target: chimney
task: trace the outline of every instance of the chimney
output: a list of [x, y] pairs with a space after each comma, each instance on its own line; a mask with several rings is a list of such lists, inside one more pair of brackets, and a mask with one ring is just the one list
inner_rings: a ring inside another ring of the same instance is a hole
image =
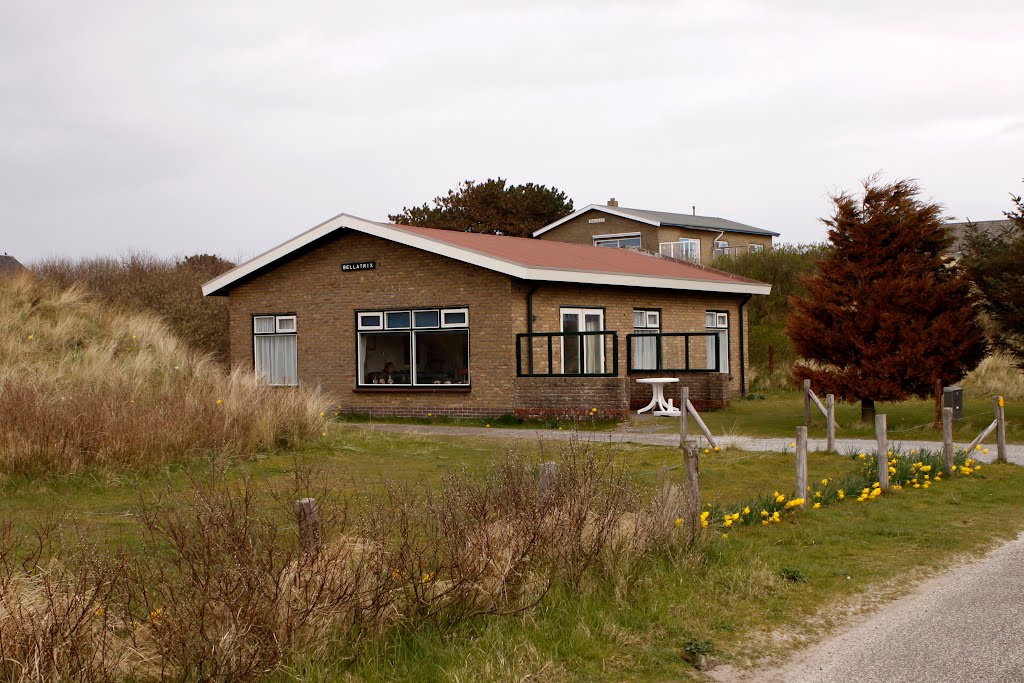
[[607, 203], [607, 206], [612, 207], [617, 207], [619, 206], [618, 201], [614, 198], [610, 198]]

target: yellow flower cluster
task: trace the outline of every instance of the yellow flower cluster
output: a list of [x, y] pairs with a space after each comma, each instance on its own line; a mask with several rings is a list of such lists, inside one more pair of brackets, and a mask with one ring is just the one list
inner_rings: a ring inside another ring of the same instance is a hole
[[773, 491], [773, 497], [776, 503], [781, 503], [786, 500], [786, 496], [777, 491]]
[[874, 500], [882, 493], [879, 482], [875, 482], [871, 487], [862, 489], [860, 496], [856, 499], [859, 502]]
[[703, 511], [700, 516], [700, 523], [702, 528], [708, 527], [710, 523], [709, 521], [710, 511]]
[[790, 509], [795, 507], [802, 506], [805, 502], [805, 498], [795, 498], [790, 500], [785, 504], [784, 509]]
[[[737, 512], [732, 514], [726, 514], [724, 517], [723, 526], [727, 528], [732, 526], [733, 523], [739, 520], [741, 513]], [[749, 507], [745, 509], [749, 511]]]
[[780, 512], [776, 511], [770, 515], [767, 511], [762, 510], [761, 514], [762, 518], [762, 526], [767, 526], [771, 523], [779, 523], [781, 520]]

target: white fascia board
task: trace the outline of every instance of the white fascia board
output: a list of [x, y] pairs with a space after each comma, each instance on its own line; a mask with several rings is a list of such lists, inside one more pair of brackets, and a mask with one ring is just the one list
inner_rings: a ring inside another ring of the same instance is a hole
[[552, 229], [581, 215], [590, 210], [596, 210], [622, 218], [658, 227], [661, 222], [640, 218], [623, 212], [615, 211], [615, 207], [609, 207], [605, 205], [592, 204], [587, 206], [532, 233], [532, 237], [537, 237]]
[[637, 237], [641, 236], [641, 232], [629, 232], [627, 233], [601, 234], [591, 235], [592, 239], [607, 239], [614, 238]]
[[400, 228], [369, 221], [344, 214], [335, 217], [268, 251], [205, 284], [202, 288], [204, 295], [208, 296], [287, 255], [339, 229], [346, 228], [508, 275], [524, 280], [595, 284], [694, 291], [732, 293], [769, 294], [771, 286], [767, 284], [739, 283], [701, 280], [524, 266], [510, 261], [405, 231]]

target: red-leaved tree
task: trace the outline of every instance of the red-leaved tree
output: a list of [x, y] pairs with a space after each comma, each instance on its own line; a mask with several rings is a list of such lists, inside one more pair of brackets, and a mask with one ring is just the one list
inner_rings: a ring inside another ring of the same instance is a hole
[[864, 181], [862, 194], [843, 193], [833, 196], [834, 214], [824, 220], [831, 248], [819, 263], [819, 270], [806, 281], [807, 294], [793, 299], [794, 311], [787, 321], [787, 332], [802, 360], [794, 366], [794, 375], [848, 402], [861, 401], [861, 420], [873, 421], [876, 401], [901, 401], [912, 395], [928, 397], [937, 378], [951, 385], [976, 366], [985, 355], [986, 344], [968, 279], [946, 254], [953, 240], [944, 224], [941, 205], [919, 199], [920, 189], [915, 181], [901, 180], [884, 185], [874, 176]]

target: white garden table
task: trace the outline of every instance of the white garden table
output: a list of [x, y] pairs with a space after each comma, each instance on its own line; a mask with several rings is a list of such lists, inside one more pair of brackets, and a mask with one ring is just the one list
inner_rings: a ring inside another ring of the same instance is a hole
[[674, 407], [670, 401], [666, 401], [664, 394], [664, 388], [667, 384], [679, 382], [679, 378], [652, 378], [638, 379], [637, 383], [650, 384], [652, 387], [652, 398], [650, 403], [643, 408], [637, 411], [637, 415], [656, 408], [653, 414], [658, 415], [676, 416], [680, 415], [680, 411]]

